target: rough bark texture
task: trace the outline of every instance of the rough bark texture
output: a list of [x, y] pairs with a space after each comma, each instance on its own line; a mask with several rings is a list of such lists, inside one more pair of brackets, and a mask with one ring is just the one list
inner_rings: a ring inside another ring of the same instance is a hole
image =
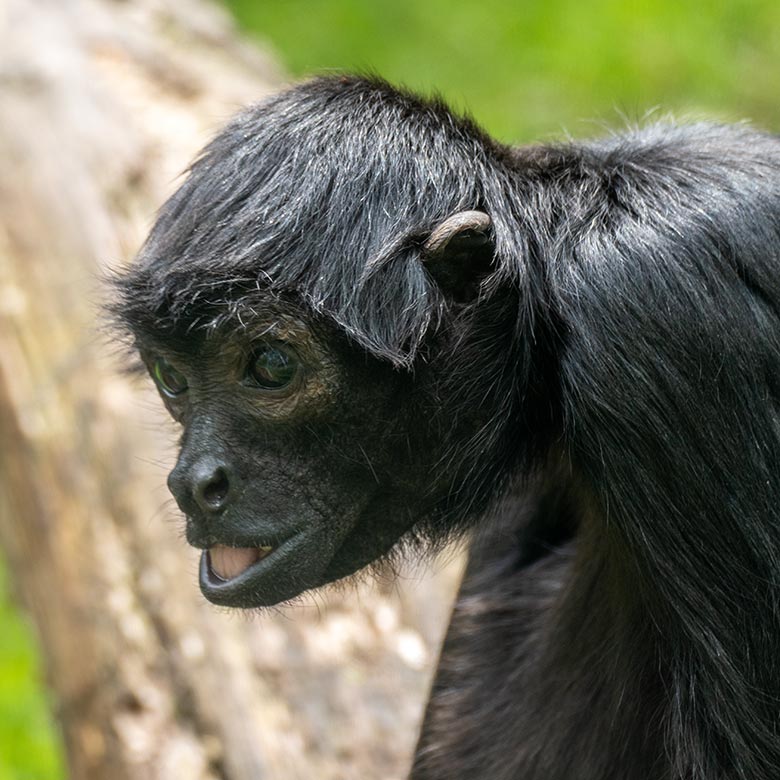
[[241, 104], [258, 98], [281, 82], [269, 58], [238, 41], [222, 13], [198, 0], [5, 0], [0, 6], [0, 538], [17, 592], [37, 625], [63, 731], [73, 780], [172, 779], [398, 778], [405, 775], [458, 565], [445, 566], [438, 576], [318, 597], [284, 613], [244, 617], [219, 611], [202, 600], [196, 586], [196, 558], [181, 539], [163, 482], [175, 450], [175, 431], [163, 418], [149, 388], [131, 385], [118, 371], [99, 326], [100, 276], [133, 255], [157, 207], [176, 185], [177, 176], [207, 137]]

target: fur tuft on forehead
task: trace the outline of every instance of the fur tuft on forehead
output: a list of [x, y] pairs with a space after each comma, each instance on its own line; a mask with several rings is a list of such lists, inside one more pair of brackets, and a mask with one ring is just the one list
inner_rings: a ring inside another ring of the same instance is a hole
[[305, 306], [335, 322], [371, 353], [401, 366], [409, 363], [444, 302], [418, 259], [429, 231], [455, 211], [480, 208], [494, 215], [497, 255], [516, 255], [507, 218], [511, 210], [502, 183], [509, 174], [504, 164], [508, 151], [487, 137], [470, 120], [456, 117], [438, 100], [425, 101], [376, 79], [330, 77], [310, 81], [243, 111], [203, 150], [180, 189], [166, 202], [134, 268], [119, 282], [122, 318], [130, 329], [201, 327], [226, 314], [231, 302], [241, 298], [243, 306], [270, 293], [292, 292]]

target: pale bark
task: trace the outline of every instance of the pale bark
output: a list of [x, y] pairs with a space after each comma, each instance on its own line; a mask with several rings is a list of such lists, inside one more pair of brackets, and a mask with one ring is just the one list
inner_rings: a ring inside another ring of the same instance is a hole
[[163, 482], [175, 452], [175, 434], [148, 386], [122, 377], [99, 324], [100, 276], [133, 256], [153, 216], [193, 154], [235, 109], [281, 83], [270, 58], [238, 40], [222, 13], [198, 0], [0, 0], [0, 536], [16, 593], [35, 621], [65, 740], [72, 780], [206, 780], [399, 778], [405, 775], [458, 565], [394, 585], [373, 583], [276, 614], [241, 616], [208, 606], [197, 591], [195, 555], [184, 543]]

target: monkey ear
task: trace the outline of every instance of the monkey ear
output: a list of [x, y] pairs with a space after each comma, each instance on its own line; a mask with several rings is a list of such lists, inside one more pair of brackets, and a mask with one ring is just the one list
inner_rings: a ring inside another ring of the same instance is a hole
[[423, 246], [423, 261], [427, 270], [447, 296], [459, 302], [467, 302], [476, 297], [481, 280], [493, 269], [494, 251], [490, 217], [482, 211], [463, 211], [452, 215], [435, 227]]

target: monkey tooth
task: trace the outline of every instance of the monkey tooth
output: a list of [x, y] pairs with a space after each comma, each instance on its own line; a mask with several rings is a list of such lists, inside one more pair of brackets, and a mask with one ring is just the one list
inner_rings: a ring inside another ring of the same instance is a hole
[[253, 564], [269, 555], [274, 548], [270, 546], [260, 546], [256, 548], [239, 548], [217, 545], [209, 549], [209, 560], [212, 571], [222, 580], [227, 581], [236, 577]]

